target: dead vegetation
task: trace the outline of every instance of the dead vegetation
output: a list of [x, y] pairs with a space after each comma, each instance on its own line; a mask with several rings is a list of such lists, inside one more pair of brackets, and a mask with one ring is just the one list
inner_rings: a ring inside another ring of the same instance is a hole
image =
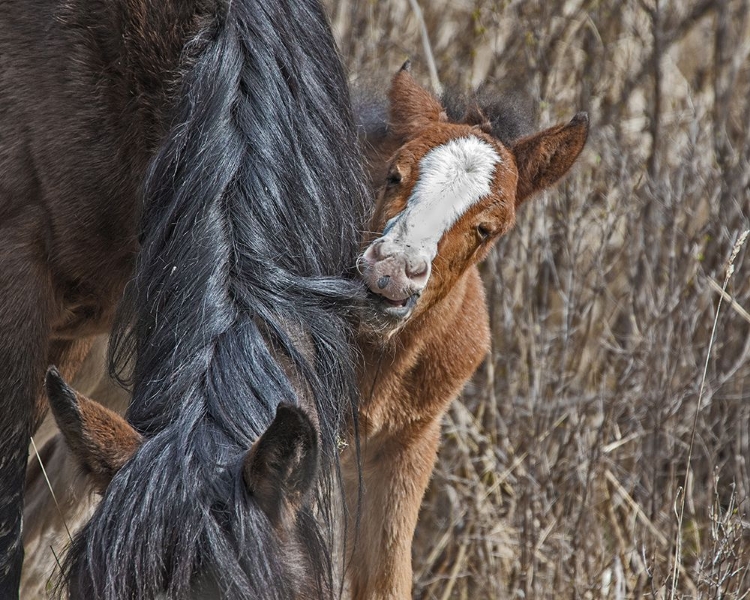
[[[466, 89], [484, 84], [501, 90], [524, 91], [539, 128], [571, 117], [579, 110], [589, 111], [592, 136], [576, 169], [559, 188], [523, 208], [516, 227], [483, 266], [491, 308], [494, 351], [446, 418], [441, 456], [423, 510], [414, 545], [416, 598], [750, 598], [750, 309], [749, 244], [739, 249], [718, 318], [703, 394], [698, 401], [715, 316], [732, 248], [750, 224], [750, 9], [749, 0], [675, 0], [534, 2], [469, 0], [419, 0], [439, 83]], [[337, 35], [354, 80], [367, 76], [383, 83], [410, 56], [425, 84], [430, 82], [429, 60], [412, 1], [343, 0], [329, 4]]]

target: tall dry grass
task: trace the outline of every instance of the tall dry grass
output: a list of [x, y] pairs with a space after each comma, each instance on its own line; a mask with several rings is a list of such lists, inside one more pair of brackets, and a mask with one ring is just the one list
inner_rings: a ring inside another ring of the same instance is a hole
[[[750, 315], [750, 269], [747, 246], [739, 250], [720, 314], [701, 401], [698, 397], [728, 257], [741, 232], [750, 227], [750, 8], [748, 0], [532, 1], [418, 0], [440, 83], [466, 89], [483, 84], [526, 92], [539, 127], [570, 118], [578, 109], [590, 112], [591, 136], [581, 161], [562, 185], [522, 209], [515, 229], [483, 265], [491, 310], [492, 354], [445, 418], [442, 453], [422, 510], [414, 547], [416, 598], [750, 598]], [[353, 79], [368, 77], [385, 82], [408, 56], [426, 85], [431, 79], [413, 1], [342, 0], [328, 3], [338, 38]], [[684, 500], [681, 528], [677, 516]]]

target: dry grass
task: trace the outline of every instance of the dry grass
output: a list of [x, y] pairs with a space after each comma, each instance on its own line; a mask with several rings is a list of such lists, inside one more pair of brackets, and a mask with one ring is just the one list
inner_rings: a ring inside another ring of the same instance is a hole
[[[563, 2], [419, 0], [440, 83], [469, 88], [484, 83], [527, 91], [540, 128], [587, 109], [593, 131], [581, 162], [563, 185], [522, 209], [517, 226], [483, 266], [491, 308], [493, 353], [445, 419], [442, 453], [423, 510], [414, 548], [416, 598], [458, 598], [750, 598], [750, 320], [750, 267], [747, 247], [740, 249], [719, 317], [702, 400], [698, 399], [714, 318], [732, 246], [750, 223], [750, 7], [748, 1], [574, 0]], [[420, 26], [408, 1], [346, 0], [330, 4], [335, 28], [353, 77], [366, 73], [383, 81], [409, 56], [426, 84], [430, 82]], [[684, 500], [684, 519], [679, 529], [677, 515]]]

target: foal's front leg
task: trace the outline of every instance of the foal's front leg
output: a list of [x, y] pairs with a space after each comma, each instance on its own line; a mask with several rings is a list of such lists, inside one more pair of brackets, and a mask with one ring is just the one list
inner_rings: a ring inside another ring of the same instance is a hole
[[[420, 506], [436, 460], [440, 430], [440, 420], [436, 419], [428, 422], [413, 423], [399, 432], [381, 433], [362, 441], [362, 470], [363, 484], [359, 531], [350, 528], [347, 556], [351, 556], [348, 569], [352, 600], [404, 600], [412, 597], [412, 579], [411, 546]], [[350, 507], [350, 521], [354, 521], [357, 498], [356, 476], [347, 463], [347, 501]]]

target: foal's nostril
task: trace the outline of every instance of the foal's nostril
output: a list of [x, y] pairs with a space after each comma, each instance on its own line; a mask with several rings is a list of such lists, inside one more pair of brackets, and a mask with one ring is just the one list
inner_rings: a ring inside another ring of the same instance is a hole
[[371, 246], [373, 257], [377, 260], [381, 260], [385, 258], [384, 251], [384, 244], [382, 240], [375, 243]]
[[429, 263], [425, 261], [421, 261], [413, 267], [407, 264], [406, 275], [411, 279], [416, 279], [424, 276], [428, 273]]
[[384, 289], [388, 284], [390, 280], [390, 276], [385, 275], [378, 279], [377, 284], [378, 288], [380, 289]]

